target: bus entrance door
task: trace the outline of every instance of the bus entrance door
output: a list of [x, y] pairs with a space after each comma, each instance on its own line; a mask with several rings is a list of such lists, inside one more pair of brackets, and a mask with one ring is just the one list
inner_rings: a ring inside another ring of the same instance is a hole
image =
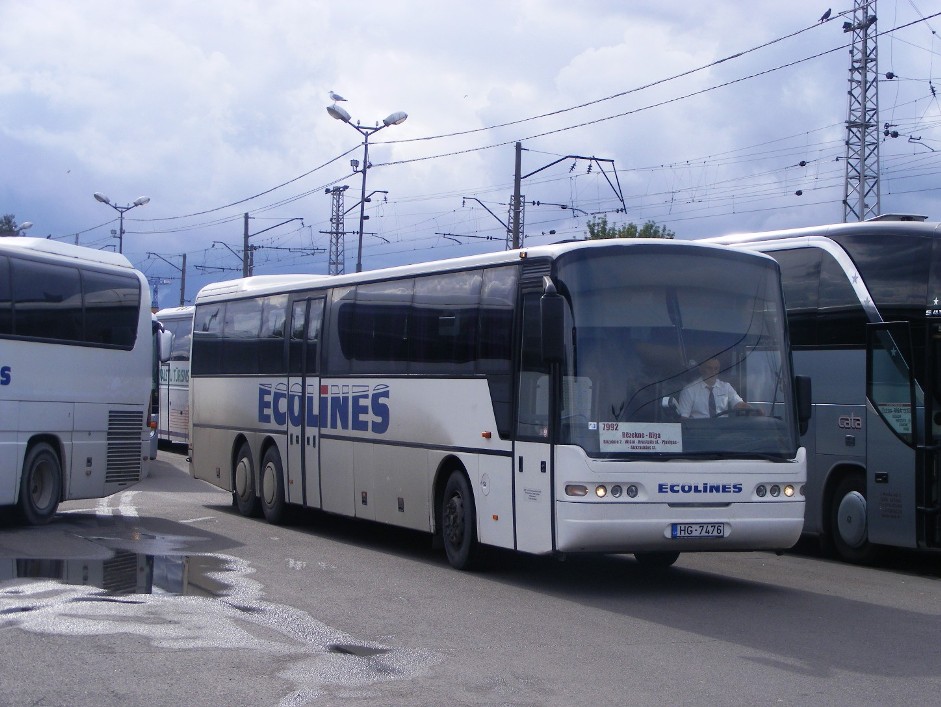
[[[911, 333], [907, 323], [880, 323], [867, 325], [867, 415], [866, 426], [867, 468], [865, 508], [869, 542], [900, 547], [916, 547], [916, 490], [919, 476], [916, 461], [916, 450], [918, 439], [917, 421], [923, 410], [921, 396], [916, 394], [916, 385], [910, 363], [912, 359]], [[904, 448], [894, 441], [893, 436], [905, 443]]]
[[517, 406], [517, 440], [514, 446], [514, 505], [516, 544], [517, 550], [534, 553], [547, 553], [553, 551], [553, 499], [550, 433], [549, 423], [550, 417], [551, 383], [550, 366], [543, 360], [541, 345], [540, 292], [525, 294], [523, 305], [522, 349]]
[[552, 496], [550, 461], [551, 445], [531, 442], [517, 442], [515, 446], [515, 485], [516, 548], [521, 551], [533, 553], [546, 553], [553, 551]]
[[298, 299], [293, 302], [289, 350], [289, 388], [291, 401], [291, 412], [288, 433], [288, 456], [286, 490], [286, 500], [314, 508], [321, 507], [319, 450], [320, 422], [320, 346], [324, 298], [311, 299]]

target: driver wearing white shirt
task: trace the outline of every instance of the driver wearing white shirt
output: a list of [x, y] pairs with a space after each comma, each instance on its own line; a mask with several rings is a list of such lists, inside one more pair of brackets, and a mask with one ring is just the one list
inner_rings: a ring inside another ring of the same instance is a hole
[[687, 386], [681, 391], [678, 401], [678, 412], [682, 418], [703, 418], [714, 417], [733, 409], [741, 409], [750, 407], [728, 382], [718, 379], [720, 364], [717, 358], [712, 358], [703, 362], [699, 367], [701, 378]]

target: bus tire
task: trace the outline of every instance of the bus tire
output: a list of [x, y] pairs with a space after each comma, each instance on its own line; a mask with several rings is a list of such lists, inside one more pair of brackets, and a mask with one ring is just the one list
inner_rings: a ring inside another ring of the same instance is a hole
[[261, 506], [264, 516], [268, 523], [276, 525], [283, 523], [286, 515], [286, 507], [283, 477], [283, 470], [279, 452], [276, 447], [272, 446], [265, 453], [263, 458], [260, 478]]
[[636, 561], [642, 566], [646, 568], [666, 568], [672, 566], [677, 560], [680, 554], [679, 552], [659, 551], [649, 551], [645, 552], [638, 552], [634, 553]]
[[258, 517], [260, 509], [259, 500], [255, 491], [255, 478], [250, 449], [247, 443], [243, 443], [238, 452], [233, 472], [233, 498], [236, 506], [242, 515], [248, 517]]
[[23, 521], [31, 525], [41, 525], [49, 522], [55, 514], [61, 498], [62, 488], [62, 479], [61, 466], [58, 456], [48, 443], [38, 443], [30, 448], [24, 461], [18, 505], [18, 512]]
[[835, 487], [829, 510], [829, 537], [834, 551], [839, 558], [852, 564], [869, 564], [877, 559], [879, 547], [869, 542], [867, 522], [867, 500], [865, 494], [865, 482], [863, 476], [855, 473], [844, 476]]
[[471, 570], [476, 566], [479, 552], [476, 530], [476, 509], [469, 482], [462, 470], [456, 469], [450, 472], [443, 494], [441, 510], [441, 536], [449, 564], [457, 570]]

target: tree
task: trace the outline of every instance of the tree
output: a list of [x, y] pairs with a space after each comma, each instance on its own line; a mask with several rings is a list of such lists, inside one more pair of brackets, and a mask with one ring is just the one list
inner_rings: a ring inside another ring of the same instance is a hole
[[0, 236], [18, 236], [23, 235], [23, 230], [16, 222], [14, 214], [4, 214], [0, 219]]
[[606, 216], [602, 216], [589, 220], [586, 225], [589, 239], [634, 238], [655, 238], [672, 239], [676, 236], [674, 232], [663, 225], [658, 226], [655, 222], [649, 220], [639, 227], [632, 222], [622, 225], [614, 225], [608, 223]]

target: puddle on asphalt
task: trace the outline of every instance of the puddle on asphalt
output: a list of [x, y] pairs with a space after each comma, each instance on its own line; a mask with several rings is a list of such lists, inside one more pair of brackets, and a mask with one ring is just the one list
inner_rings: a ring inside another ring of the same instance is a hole
[[13, 580], [52, 580], [68, 585], [84, 586], [100, 589], [99, 596], [117, 596], [139, 594], [160, 594], [186, 596], [221, 597], [225, 595], [230, 585], [223, 580], [228, 563], [220, 557], [211, 555], [173, 556], [148, 555], [118, 550], [109, 559], [14, 559], [0, 558], [0, 586]]
[[296, 707], [316, 700], [327, 685], [354, 687], [395, 680], [407, 680], [424, 673], [442, 661], [442, 656], [420, 649], [389, 646], [359, 638], [321, 622], [302, 609], [266, 600], [263, 582], [255, 578], [255, 570], [246, 560], [221, 552], [235, 545], [230, 539], [187, 524], [136, 516], [127, 493], [117, 497], [124, 511], [118, 514], [77, 512], [59, 515], [53, 523], [39, 528], [11, 528], [0, 534], [0, 628], [54, 636], [129, 635], [149, 641], [155, 650], [247, 650], [280, 657], [284, 667], [276, 674], [291, 687], [279, 700], [284, 707]]

